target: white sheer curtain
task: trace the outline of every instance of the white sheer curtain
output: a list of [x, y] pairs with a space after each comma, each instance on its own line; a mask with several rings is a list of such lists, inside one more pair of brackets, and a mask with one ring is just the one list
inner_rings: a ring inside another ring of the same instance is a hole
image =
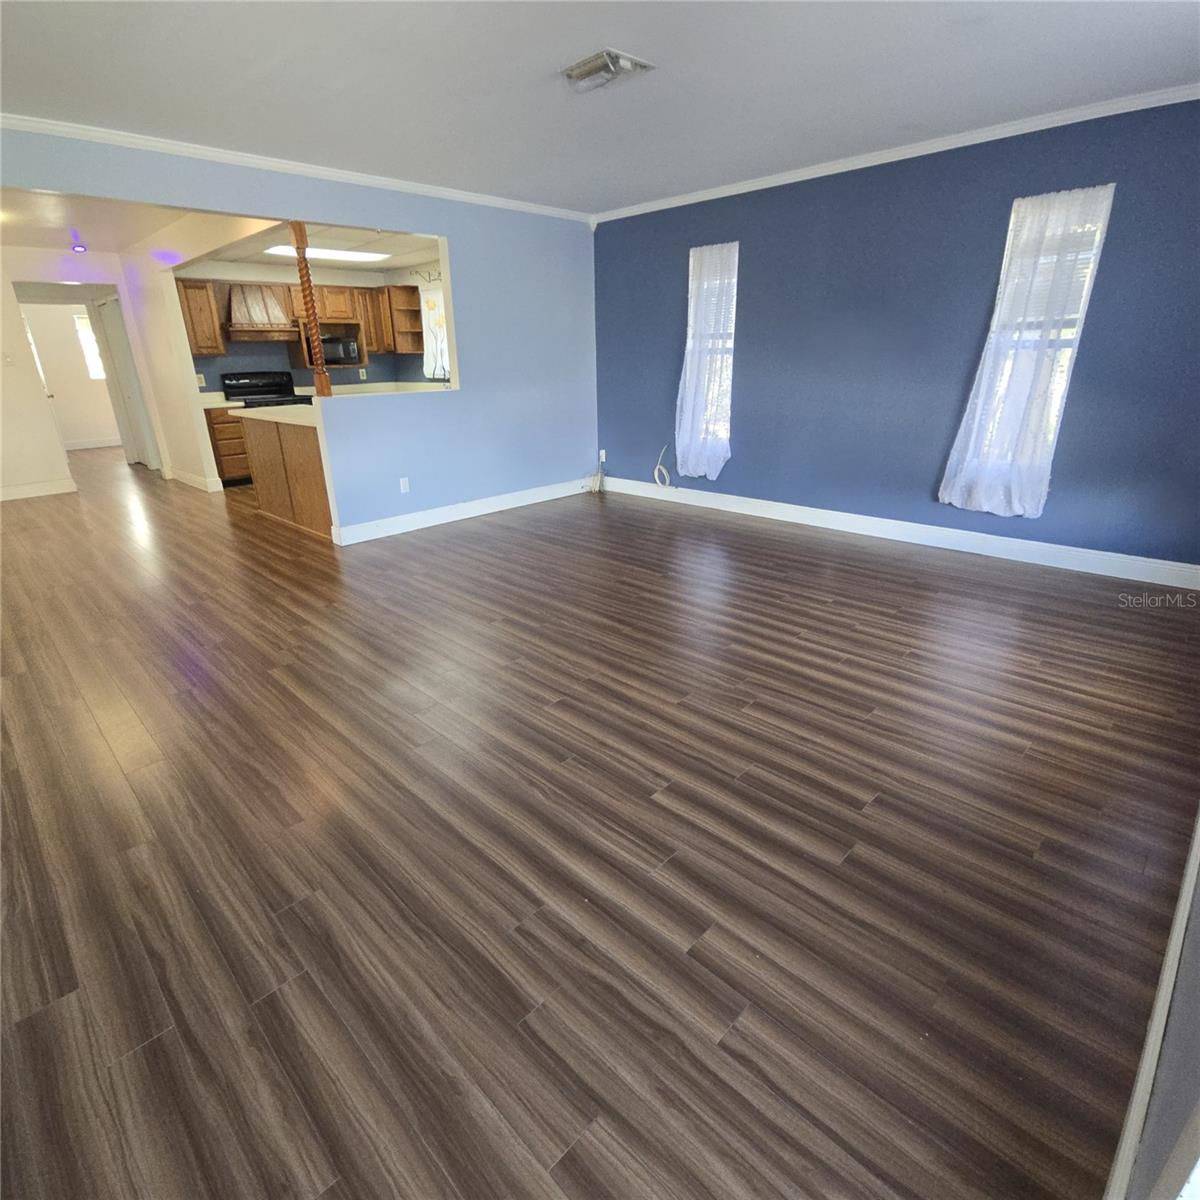
[[680, 475], [716, 479], [730, 454], [731, 397], [737, 288], [738, 242], [691, 248], [689, 263], [689, 302], [687, 339], [677, 399], [676, 428], [676, 461]]
[[448, 343], [443, 290], [439, 287], [421, 288], [420, 293], [424, 355], [423, 362], [423, 372], [426, 379], [439, 380], [449, 379]]
[[939, 492], [940, 502], [1003, 516], [1040, 517], [1048, 493], [1052, 461], [1076, 353], [1108, 223], [1114, 185], [1108, 185], [1019, 199], [1013, 204], [996, 302], [984, 351]]

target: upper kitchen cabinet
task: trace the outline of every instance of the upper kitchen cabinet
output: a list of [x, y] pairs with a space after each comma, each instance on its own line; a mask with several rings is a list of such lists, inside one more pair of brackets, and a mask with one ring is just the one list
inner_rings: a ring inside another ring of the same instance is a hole
[[298, 332], [293, 319], [289, 288], [282, 284], [234, 283], [229, 287], [229, 315], [228, 332], [231, 341], [290, 341], [298, 339]]
[[383, 353], [392, 349], [392, 345], [385, 338], [384, 310], [377, 297], [382, 289], [364, 288], [354, 288], [355, 318], [361, 326], [361, 335], [368, 352], [374, 354]]
[[420, 293], [416, 286], [389, 286], [387, 290], [390, 323], [393, 335], [395, 352], [402, 354], [423, 354], [423, 344]]
[[321, 285], [317, 290], [321, 293], [321, 304], [324, 310], [321, 314], [322, 319], [332, 321], [353, 321], [357, 319], [354, 295], [354, 289], [350, 287]]
[[[319, 321], [353, 321], [358, 320], [353, 288], [341, 286], [314, 285], [313, 292], [317, 316]], [[300, 286], [290, 286], [290, 293], [293, 312], [297, 320], [304, 320], [304, 308], [302, 292]]]
[[220, 356], [225, 354], [225, 346], [214, 288], [211, 281], [179, 279], [176, 283], [191, 353], [195, 356]]

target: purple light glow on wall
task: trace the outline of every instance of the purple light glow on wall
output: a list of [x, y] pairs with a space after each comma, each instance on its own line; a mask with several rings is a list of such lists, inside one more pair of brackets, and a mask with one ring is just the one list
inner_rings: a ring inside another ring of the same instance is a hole
[[183, 256], [173, 251], [167, 250], [155, 250], [151, 252], [151, 257], [158, 262], [166, 266], [173, 266], [183, 261]]

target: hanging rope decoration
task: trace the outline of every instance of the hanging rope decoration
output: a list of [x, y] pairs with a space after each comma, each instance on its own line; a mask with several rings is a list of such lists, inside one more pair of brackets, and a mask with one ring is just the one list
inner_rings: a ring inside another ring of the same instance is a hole
[[311, 275], [306, 253], [308, 242], [305, 222], [293, 221], [290, 225], [293, 244], [296, 251], [299, 280], [304, 309], [304, 325], [307, 335], [314, 376], [314, 388], [318, 396], [327, 397], [332, 395], [331, 383], [325, 363]]

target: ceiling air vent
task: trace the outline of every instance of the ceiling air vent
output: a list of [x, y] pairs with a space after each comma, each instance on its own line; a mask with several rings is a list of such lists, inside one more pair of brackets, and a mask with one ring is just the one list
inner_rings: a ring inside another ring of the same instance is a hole
[[622, 76], [639, 74], [654, 69], [653, 64], [616, 50], [606, 48], [563, 69], [561, 73], [577, 92], [587, 92], [603, 86]]

